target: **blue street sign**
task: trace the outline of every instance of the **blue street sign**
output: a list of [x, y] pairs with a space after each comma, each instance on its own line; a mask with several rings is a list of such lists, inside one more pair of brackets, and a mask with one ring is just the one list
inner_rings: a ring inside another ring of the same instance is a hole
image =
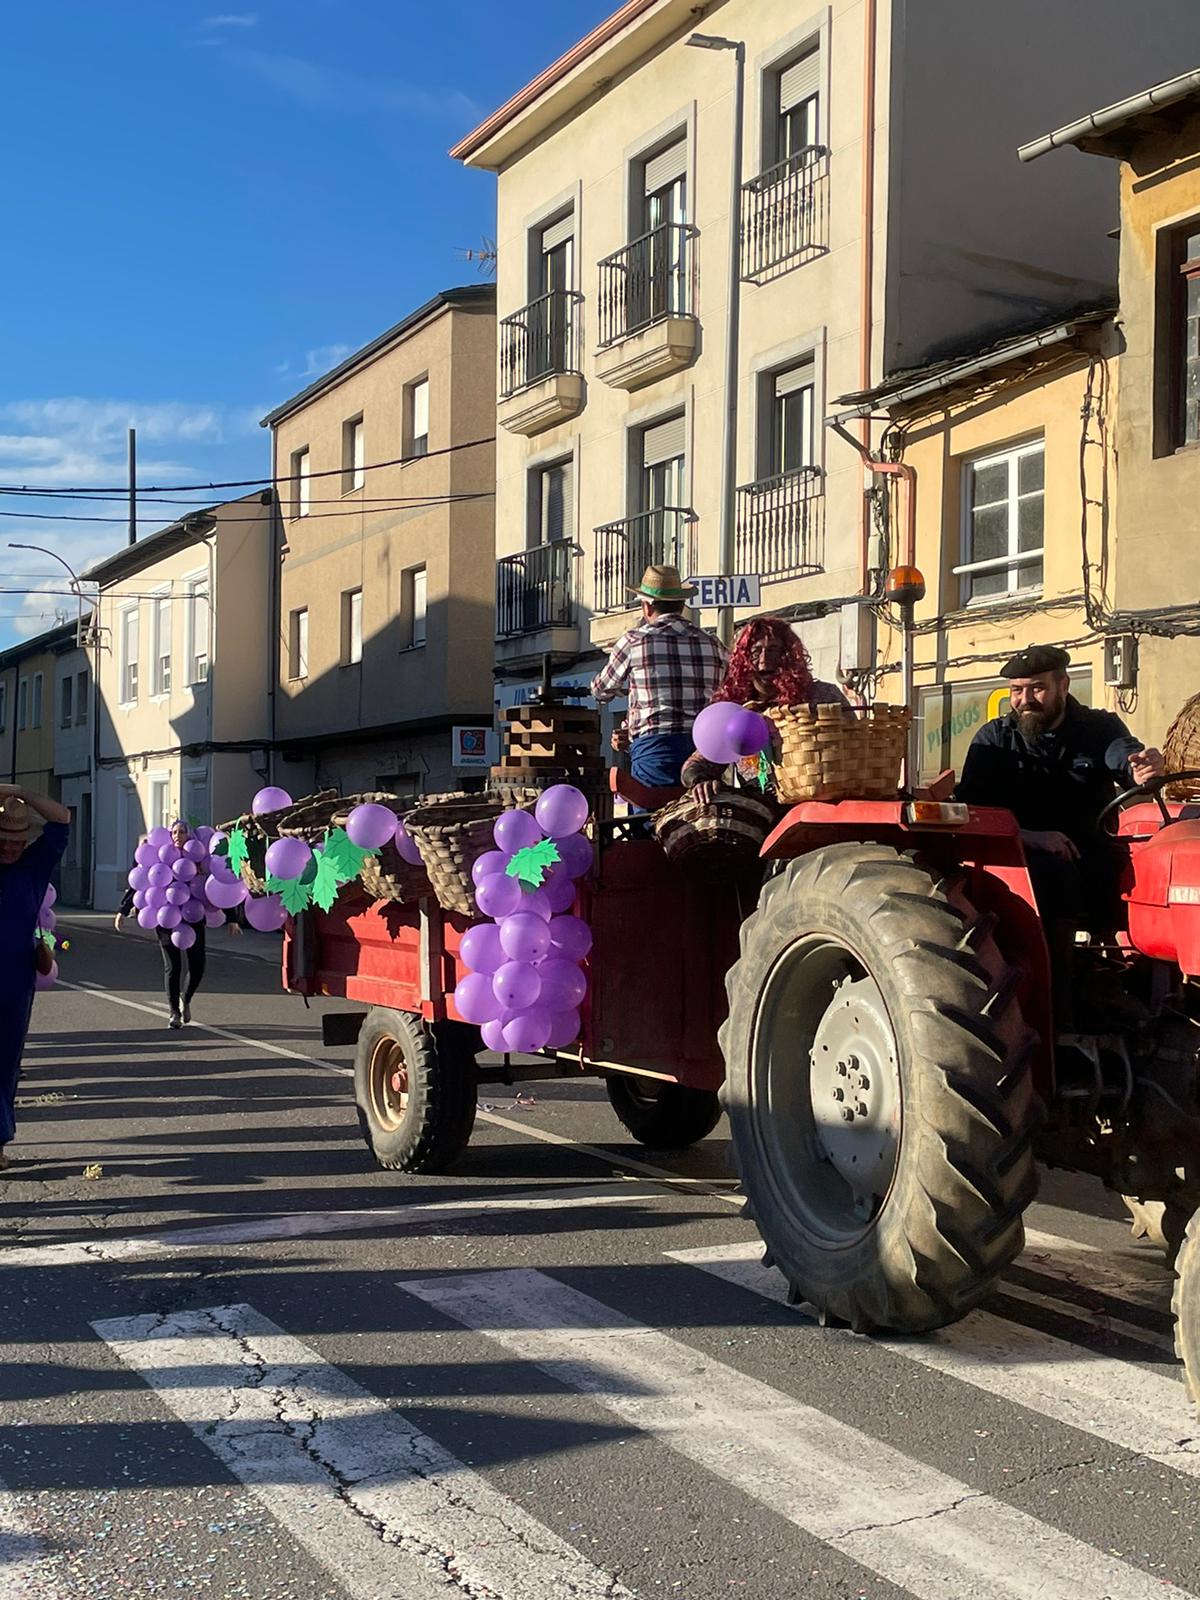
[[726, 576], [693, 576], [688, 581], [696, 586], [698, 591], [695, 602], [700, 608], [721, 607], [758, 607], [761, 603], [761, 579], [756, 573]]

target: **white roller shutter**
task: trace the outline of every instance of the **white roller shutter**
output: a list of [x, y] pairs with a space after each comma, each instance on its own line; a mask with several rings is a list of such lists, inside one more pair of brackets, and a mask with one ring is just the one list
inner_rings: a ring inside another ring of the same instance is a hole
[[821, 60], [819, 47], [813, 46], [807, 52], [781, 71], [779, 76], [780, 98], [780, 112], [786, 113], [818, 93], [820, 85], [820, 66]]
[[575, 221], [573, 209], [562, 217], [549, 224], [542, 230], [541, 245], [543, 253], [547, 253], [572, 239], [575, 231]]
[[687, 155], [687, 141], [685, 136], [680, 138], [647, 160], [644, 167], [644, 177], [645, 195], [651, 195], [686, 175]]
[[574, 460], [568, 459], [543, 470], [541, 481], [541, 529], [543, 542], [547, 543], [570, 537], [573, 520], [573, 488]]
[[643, 433], [643, 467], [650, 468], [684, 455], [686, 450], [686, 417], [682, 413], [645, 429]]
[[775, 375], [774, 390], [776, 398], [782, 398], [814, 384], [814, 363], [810, 359]]

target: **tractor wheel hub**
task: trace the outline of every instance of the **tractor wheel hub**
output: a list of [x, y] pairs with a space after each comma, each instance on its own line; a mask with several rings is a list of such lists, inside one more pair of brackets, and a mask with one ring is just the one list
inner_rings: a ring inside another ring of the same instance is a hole
[[828, 1160], [851, 1189], [855, 1211], [866, 1218], [874, 1214], [879, 1198], [887, 1192], [894, 1171], [900, 1135], [902, 1101], [894, 1032], [879, 988], [871, 977], [841, 983], [814, 1036], [810, 1064], [810, 1091], [818, 1157]]

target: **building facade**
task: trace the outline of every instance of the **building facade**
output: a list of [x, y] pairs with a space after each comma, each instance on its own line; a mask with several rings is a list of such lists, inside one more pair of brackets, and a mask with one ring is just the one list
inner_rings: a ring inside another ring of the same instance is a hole
[[53, 720], [54, 795], [71, 813], [71, 833], [60, 869], [59, 894], [65, 905], [86, 906], [91, 901], [94, 828], [92, 772], [94, 722], [93, 685], [90, 653], [80, 644], [76, 627], [52, 649], [55, 659], [55, 690]]
[[59, 798], [55, 782], [55, 715], [58, 650], [75, 640], [77, 625], [72, 621], [26, 640], [0, 653], [0, 780]]
[[278, 628], [274, 780], [296, 795], [331, 786], [347, 793], [376, 789], [411, 795], [460, 788], [463, 776], [454, 767], [454, 727], [464, 725], [491, 727], [493, 717], [494, 399], [495, 294], [491, 284], [446, 290], [264, 419], [272, 431], [273, 469], [281, 487], [278, 539]]
[[[454, 156], [498, 175], [497, 646], [503, 697], [521, 694], [549, 652], [563, 680], [581, 685], [630, 619], [628, 589], [648, 560], [672, 561], [694, 576], [738, 572], [762, 578], [761, 608], [799, 619], [820, 676], [872, 666], [875, 647], [864, 606], [842, 604], [874, 587], [887, 553], [872, 524], [857, 443], [873, 441], [866, 419], [847, 442], [821, 426], [833, 397], [1112, 298], [1116, 256], [1104, 238], [1115, 217], [1115, 185], [1085, 171], [1069, 193], [1042, 173], [1021, 173], [1013, 150], [1033, 117], [1135, 82], [1140, 68], [1200, 44], [1200, 14], [1184, 3], [1161, 6], [1151, 31], [1122, 0], [1073, 0], [1050, 8], [1031, 0], [965, 10], [954, 0], [840, 0], [799, 11], [785, 0], [632, 0], [458, 144]], [[738, 58], [744, 61], [741, 169], [731, 173]], [[735, 472], [725, 474], [727, 425], [733, 427]], [[737, 308], [738, 336], [729, 384], [731, 309]]]
[[83, 580], [97, 585], [94, 673], [98, 691], [95, 754], [95, 906], [110, 910], [118, 904], [135, 847], [141, 834], [180, 815], [195, 824], [226, 820], [241, 813], [268, 775], [272, 691], [274, 493], [266, 491], [211, 507], [125, 548], [88, 570]]

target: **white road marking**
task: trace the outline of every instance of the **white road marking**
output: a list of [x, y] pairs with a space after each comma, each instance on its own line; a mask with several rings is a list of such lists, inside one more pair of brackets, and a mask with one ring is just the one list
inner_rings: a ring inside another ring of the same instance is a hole
[[379, 1399], [247, 1305], [96, 1322], [95, 1330], [315, 1559], [359, 1600], [444, 1600], [448, 1591], [483, 1600], [632, 1600], [629, 1591]]
[[660, 1192], [582, 1186], [571, 1189], [488, 1197], [472, 1202], [448, 1201], [398, 1207], [278, 1216], [242, 1223], [175, 1229], [162, 1233], [110, 1239], [104, 1237], [37, 1247], [11, 1247], [0, 1255], [0, 1266], [70, 1266], [120, 1260], [142, 1255], [324, 1236], [367, 1229], [387, 1229], [391, 1235], [458, 1224], [496, 1211], [520, 1213], [626, 1205], [639, 1200], [660, 1201], [668, 1197]]
[[870, 1570], [924, 1600], [1148, 1600], [1185, 1600], [1185, 1592], [1149, 1575], [768, 1386], [533, 1270], [402, 1281], [399, 1287], [542, 1369]]
[[[1200, 1477], [1200, 1438], [1192, 1438], [1185, 1391], [1176, 1378], [1118, 1359], [985, 1311], [975, 1311], [962, 1322], [932, 1334], [906, 1339], [872, 1336], [871, 1343], [917, 1364], [952, 1377], [992, 1395], [1166, 1465], [1187, 1476]], [[670, 1259], [696, 1267], [778, 1303], [786, 1305], [786, 1282], [778, 1270], [762, 1266], [760, 1246], [741, 1244], [664, 1252]]]
[[11, 1491], [0, 1480], [0, 1600], [29, 1600], [33, 1596], [49, 1595], [55, 1592], [51, 1582], [54, 1566], [53, 1558], [33, 1532], [20, 1510]]

